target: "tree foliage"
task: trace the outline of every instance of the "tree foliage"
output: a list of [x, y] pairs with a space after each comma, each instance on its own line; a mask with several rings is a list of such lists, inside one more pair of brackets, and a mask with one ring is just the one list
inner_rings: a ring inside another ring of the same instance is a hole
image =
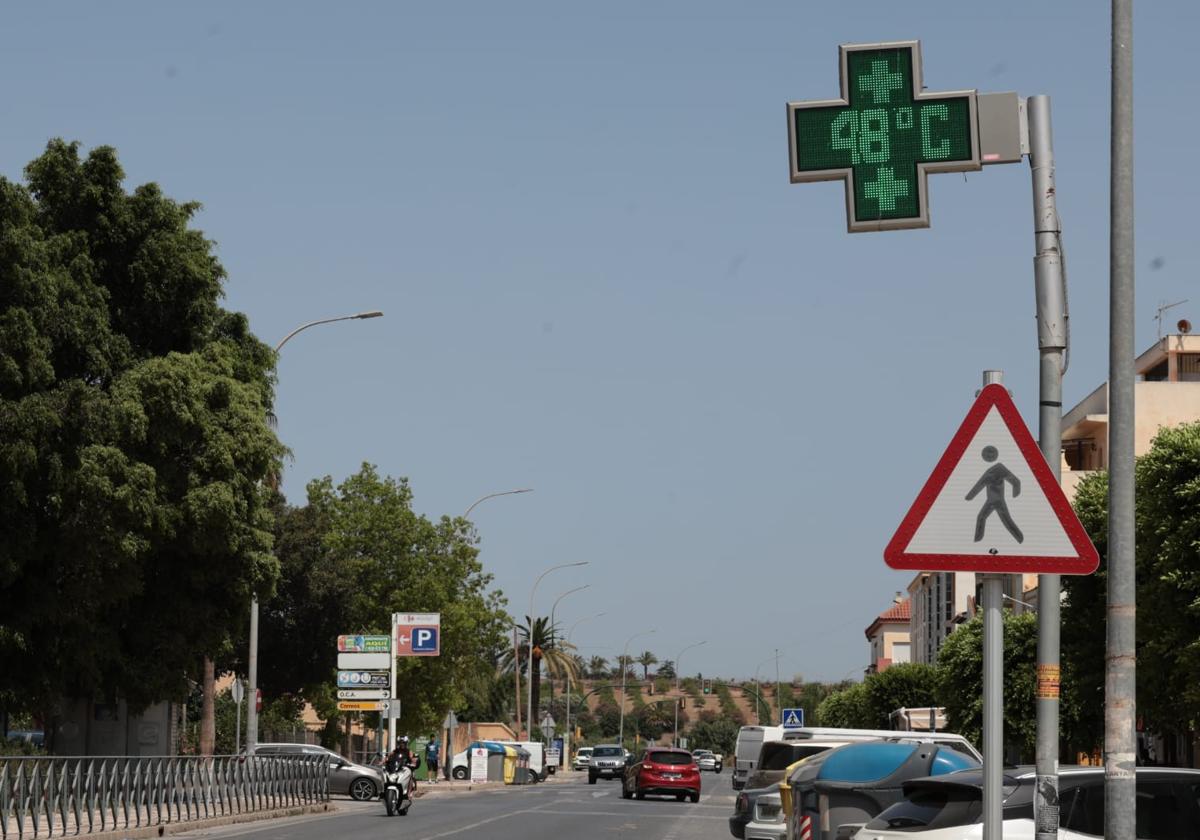
[[[946, 640], [938, 656], [939, 698], [946, 711], [950, 729], [966, 737], [978, 746], [982, 743], [983, 643], [983, 615], [978, 615], [959, 627]], [[1004, 648], [1004, 714], [1005, 742], [1018, 748], [1023, 757], [1032, 757], [1036, 741], [1036, 656], [1037, 616], [1032, 613], [1015, 614], [1005, 610], [1003, 618]]]
[[284, 574], [279, 597], [267, 605], [272, 620], [262, 622], [262, 646], [272, 654], [263, 658], [262, 679], [277, 692], [304, 694], [326, 718], [333, 715], [331, 686], [336, 675], [336, 635], [346, 633], [388, 633], [393, 612], [437, 612], [441, 614], [441, 656], [400, 658], [397, 667], [398, 694], [403, 708], [402, 728], [412, 733], [435, 730], [449, 709], [463, 707], [466, 691], [481, 680], [495, 681], [500, 657], [509, 647], [508, 622], [499, 593], [490, 589], [491, 577], [482, 571], [469, 522], [445, 517], [435, 522], [412, 511], [412, 492], [407, 480], [380, 476], [373, 465], [368, 464], [336, 486], [329, 476], [309, 483], [307, 507], [286, 512], [279, 547]]
[[828, 695], [817, 706], [815, 716], [815, 725], [827, 727], [850, 728], [874, 728], [866, 686], [860, 682]]
[[[1137, 459], [1135, 492], [1138, 668], [1137, 685], [1138, 712], [1151, 730], [1169, 733], [1188, 732], [1200, 718], [1200, 686], [1194, 676], [1200, 672], [1200, 422], [1160, 429], [1146, 454]], [[1094, 473], [1079, 484], [1074, 506], [1100, 554], [1100, 567], [1096, 575], [1065, 578], [1063, 620], [1064, 703], [1070, 703], [1074, 714], [1069, 734], [1075, 747], [1087, 751], [1102, 742], [1105, 659], [1105, 635], [1107, 571], [1107, 473]]]
[[274, 353], [250, 334], [245, 319], [218, 306], [225, 274], [206, 238], [189, 224], [200, 205], [174, 202], [152, 183], [126, 193], [115, 150], [100, 146], [81, 160], [78, 145], [56, 140], [25, 171], [27, 187], [0, 178], [0, 428], [0, 687], [0, 706], [44, 708], [60, 696], [122, 696], [135, 711], [158, 699], [186, 695], [185, 674], [226, 645], [229, 626], [241, 622], [253, 591], [269, 592], [278, 573], [271, 549], [271, 519], [260, 481], [277, 470], [282, 449], [263, 419], [271, 408]]
[[740, 724], [726, 717], [716, 717], [706, 720], [703, 715], [688, 731], [688, 750], [708, 749], [729, 759], [734, 753]]
[[891, 729], [891, 713], [900, 708], [919, 708], [937, 705], [938, 673], [934, 666], [920, 663], [897, 663], [879, 672], [870, 674], [864, 681], [867, 709], [872, 722], [868, 728]]

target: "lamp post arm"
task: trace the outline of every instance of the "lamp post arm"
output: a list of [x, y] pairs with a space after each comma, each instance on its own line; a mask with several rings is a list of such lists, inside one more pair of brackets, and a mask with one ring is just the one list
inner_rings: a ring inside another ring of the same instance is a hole
[[469, 506], [463, 515], [463, 519], [468, 519], [471, 513], [475, 507], [484, 501], [501, 496], [519, 494], [532, 492], [533, 488], [522, 488], [513, 490], [497, 492], [486, 495], [478, 499]]
[[319, 325], [348, 320], [376, 318], [384, 314], [380, 311], [368, 311], [349, 315], [315, 320], [301, 325], [296, 328], [279, 341], [275, 348], [277, 354], [289, 340], [299, 333], [309, 328]]

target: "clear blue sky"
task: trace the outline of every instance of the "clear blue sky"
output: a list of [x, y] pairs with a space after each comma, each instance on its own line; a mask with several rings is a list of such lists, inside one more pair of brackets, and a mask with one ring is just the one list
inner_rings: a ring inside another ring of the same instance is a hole
[[[1060, 207], [1069, 256], [1074, 353], [1064, 387], [1068, 408], [1107, 375], [1108, 3], [1094, 2], [606, 2], [222, 3], [11, 4], [6, 7], [0, 171], [14, 179], [52, 136], [116, 146], [133, 185], [154, 179], [174, 198], [204, 202], [197, 224], [216, 242], [229, 275], [228, 300], [271, 343], [305, 320], [379, 307], [386, 318], [313, 329], [288, 345], [279, 369], [279, 432], [294, 452], [284, 489], [298, 503], [313, 476], [344, 477], [365, 460], [412, 480], [421, 512], [459, 514], [481, 494], [528, 485], [535, 493], [487, 502], [475, 511], [486, 566], [522, 615], [534, 576], [554, 562], [591, 561], [545, 579], [537, 597], [540, 612], [566, 588], [591, 584], [559, 605], [563, 623], [603, 609], [606, 619], [582, 624], [574, 635], [584, 654], [617, 655], [628, 634], [657, 626], [643, 646], [668, 659], [693, 641], [708, 640], [684, 660], [684, 671], [747, 676], [779, 646], [782, 673], [836, 679], [868, 664], [864, 628], [910, 577], [885, 569], [880, 552], [966, 410], [984, 367], [1002, 368], [1027, 419], [1037, 403], [1030, 186], [1026, 164], [931, 178], [932, 230], [848, 236], [840, 184], [788, 185], [785, 101], [836, 96], [838, 43], [922, 38], [927, 86], [1053, 96]], [[1169, 316], [1200, 318], [1195, 220], [1196, 75], [1188, 70], [1200, 9], [1195, 2], [1139, 2], [1136, 23], [1138, 349], [1155, 339], [1154, 308], [1161, 299], [1195, 298]]]

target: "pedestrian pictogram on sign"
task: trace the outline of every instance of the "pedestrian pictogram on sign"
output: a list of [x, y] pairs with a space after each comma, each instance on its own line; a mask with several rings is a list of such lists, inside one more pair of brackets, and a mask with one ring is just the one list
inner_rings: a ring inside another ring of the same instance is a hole
[[782, 726], [785, 728], [800, 728], [804, 726], [804, 708], [786, 708], [782, 710]]
[[898, 569], [1000, 573], [1090, 574], [1098, 567], [1098, 555], [1003, 385], [990, 383], [982, 391], [883, 554], [888, 565]]
[[924, 90], [919, 41], [842, 45], [839, 50], [841, 99], [787, 103], [791, 182], [845, 180], [848, 229], [852, 232], [929, 227], [927, 173], [980, 170], [976, 90], [933, 92]]

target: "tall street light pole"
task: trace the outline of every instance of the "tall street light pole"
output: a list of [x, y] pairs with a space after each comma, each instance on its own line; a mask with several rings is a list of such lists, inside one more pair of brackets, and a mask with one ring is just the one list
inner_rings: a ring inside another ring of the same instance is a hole
[[681, 650], [677, 656], [675, 662], [675, 670], [676, 674], [675, 683], [676, 696], [675, 701], [675, 716], [672, 745], [678, 748], [678, 732], [679, 700], [681, 665], [682, 655], [691, 649], [707, 644], [707, 639], [690, 645]]
[[622, 680], [619, 736], [619, 742], [623, 750], [624, 748], [623, 731], [624, 725], [626, 694], [626, 680], [628, 668], [628, 652], [629, 646], [633, 640], [648, 635], [655, 633], [656, 629], [653, 629], [635, 634], [629, 638], [625, 644], [623, 654], [619, 664], [621, 671]]
[[571, 563], [559, 564], [551, 567], [542, 572], [535, 581], [531, 590], [530, 603], [528, 618], [528, 659], [530, 671], [527, 682], [528, 697], [526, 723], [531, 740], [533, 725], [533, 682], [535, 678], [534, 670], [535, 664], [533, 660], [534, 602], [536, 591], [539, 583], [548, 574], [558, 569], [588, 565], [588, 561], [579, 561]]
[[553, 643], [556, 625], [555, 620], [555, 615], [557, 604], [567, 596], [576, 592], [589, 588], [591, 585], [583, 585], [571, 589], [564, 592], [557, 597], [553, 604], [550, 616], [551, 617], [550, 626], [551, 638]]
[[[257, 712], [257, 660], [259, 607], [257, 594], [253, 592], [250, 615], [250, 631], [248, 664], [247, 733], [246, 744], [248, 750], [257, 744], [258, 729]], [[383, 316], [383, 311], [372, 310], [351, 315], [317, 320], [302, 324], [293, 330], [277, 343], [275, 350], [277, 355], [292, 337], [309, 328], [316, 326], [340, 321], [370, 319]]]
[[778, 652], [776, 648], [775, 654], [771, 657], [765, 660], [756, 667], [754, 679], [756, 695], [756, 715], [758, 725], [762, 725], [760, 704], [761, 696], [761, 687], [759, 683], [758, 675], [762, 666], [774, 661], [778, 661]]
[[[572, 730], [570, 721], [571, 709], [571, 673], [569, 668], [567, 674], [566, 709], [566, 733], [564, 743], [564, 760], [569, 770], [571, 758], [570, 747]], [[582, 622], [601, 617], [607, 614], [603, 612], [578, 619], [572, 626], [567, 635], [567, 646], [570, 646], [575, 628]]]

